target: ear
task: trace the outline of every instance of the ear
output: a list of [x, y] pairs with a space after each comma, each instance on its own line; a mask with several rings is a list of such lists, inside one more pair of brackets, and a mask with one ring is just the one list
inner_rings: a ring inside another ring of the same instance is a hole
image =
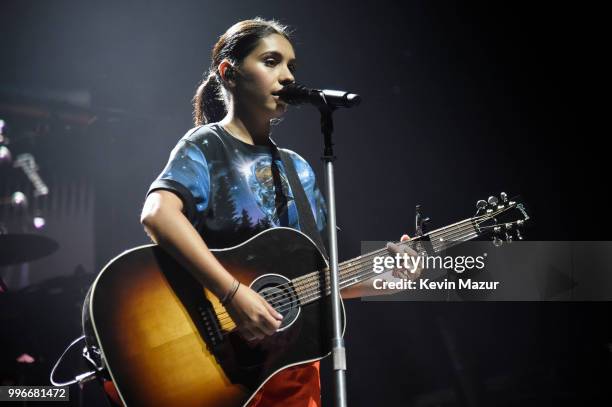
[[223, 81], [230, 85], [230, 86], [234, 86], [235, 84], [233, 76], [229, 75], [227, 75], [229, 69], [231, 70], [233, 67], [229, 60], [225, 59], [223, 60], [222, 60], [218, 67], [219, 74]]

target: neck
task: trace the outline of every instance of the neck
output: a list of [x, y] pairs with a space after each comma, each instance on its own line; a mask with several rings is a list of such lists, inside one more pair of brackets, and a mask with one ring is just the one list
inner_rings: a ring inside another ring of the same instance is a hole
[[235, 106], [232, 106], [223, 120], [219, 124], [226, 128], [233, 136], [248, 144], [255, 145], [267, 145], [270, 133], [270, 121], [267, 117], [262, 119], [261, 115], [255, 115], [247, 111], [242, 111]]
[[[409, 246], [419, 253], [430, 251], [436, 254], [448, 248], [473, 239], [478, 236], [480, 232], [473, 217], [433, 231], [425, 235], [399, 244]], [[374, 257], [381, 256], [394, 255], [385, 247], [344, 262], [339, 264], [339, 287], [343, 289], [362, 282], [376, 276], [373, 265]], [[309, 303], [329, 294], [331, 289], [329, 270], [325, 269], [323, 275], [318, 271], [306, 274], [293, 280], [292, 283], [296, 290], [299, 300], [302, 305]]]

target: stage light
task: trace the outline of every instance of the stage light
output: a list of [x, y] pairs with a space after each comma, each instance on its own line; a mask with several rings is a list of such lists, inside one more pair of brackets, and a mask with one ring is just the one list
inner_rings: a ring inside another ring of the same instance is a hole
[[35, 216], [33, 219], [33, 224], [36, 229], [41, 229], [45, 226], [46, 222], [45, 218], [44, 218], [41, 216]]
[[23, 207], [23, 208], [27, 207], [28, 203], [27, 198], [23, 192], [17, 191], [18, 192], [14, 192], [11, 196], [11, 205], [14, 207]]
[[0, 146], [0, 165], [9, 164], [12, 162], [12, 156], [10, 150], [5, 146]]

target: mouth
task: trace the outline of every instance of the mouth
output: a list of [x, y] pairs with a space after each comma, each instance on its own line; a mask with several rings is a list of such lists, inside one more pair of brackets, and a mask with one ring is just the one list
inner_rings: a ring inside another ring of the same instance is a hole
[[280, 104], [286, 105], [287, 103], [281, 99], [278, 95], [274, 95], [273, 93], [273, 97], [276, 102]]

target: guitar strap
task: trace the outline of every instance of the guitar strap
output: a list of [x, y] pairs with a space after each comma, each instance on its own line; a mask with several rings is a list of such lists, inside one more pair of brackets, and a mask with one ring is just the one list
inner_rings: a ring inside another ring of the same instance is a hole
[[328, 259], [328, 255], [317, 227], [310, 204], [308, 202], [305, 192], [296, 172], [293, 161], [287, 152], [275, 146], [275, 149], [278, 153], [284, 166], [290, 187], [293, 193], [297, 209], [300, 228], [304, 233], [312, 239], [326, 259]]

